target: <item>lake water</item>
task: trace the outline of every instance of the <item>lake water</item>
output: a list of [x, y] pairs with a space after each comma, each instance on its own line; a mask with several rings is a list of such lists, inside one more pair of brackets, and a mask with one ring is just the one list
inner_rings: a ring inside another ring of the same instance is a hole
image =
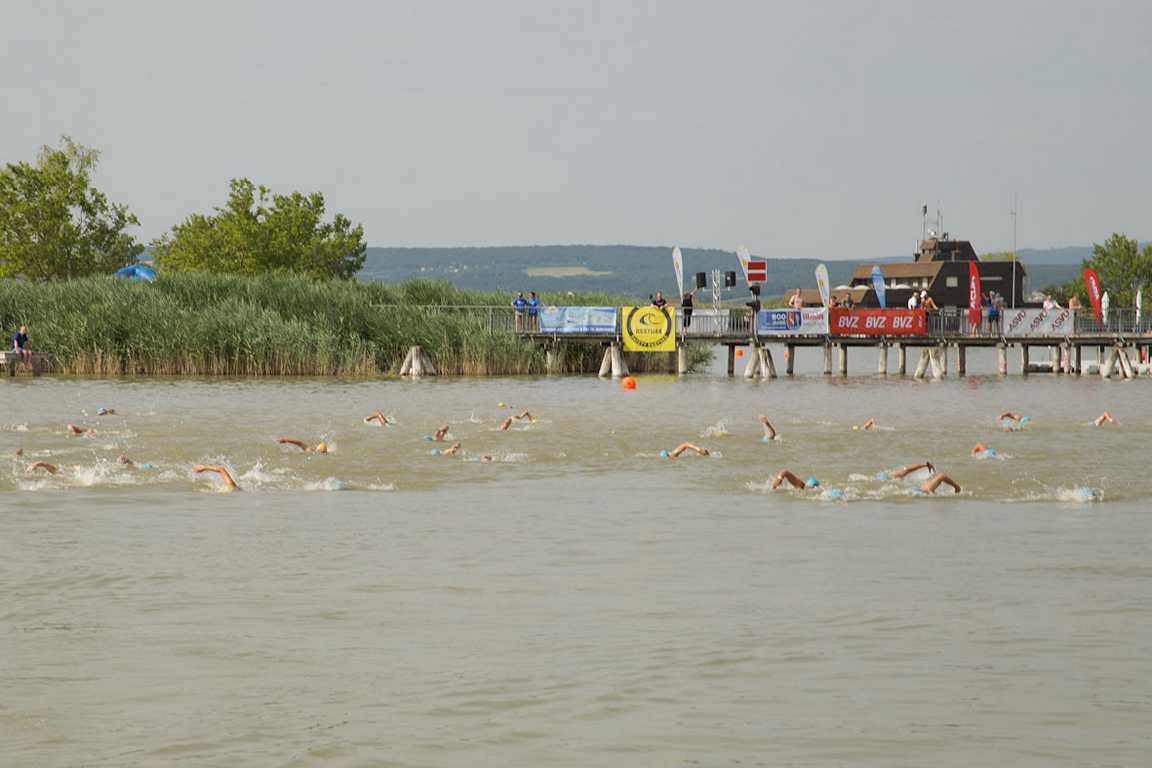
[[[49, 378], [0, 381], [0, 763], [6, 766], [723, 766], [1122, 766], [1147, 765], [1152, 751], [1152, 471], [1152, 383], [1042, 376], [941, 381], [809, 376], [760, 383], [706, 375], [685, 378], [645, 376], [633, 393], [594, 378], [391, 381], [89, 381]], [[960, 496], [919, 497], [915, 481], [877, 481], [875, 472], [928, 458], [962, 485]], [[818, 477], [844, 497], [767, 489], [780, 468]], [[218, 494], [215, 479], [189, 472], [195, 462], [228, 464], [245, 492]], [[433, 456], [424, 437], [447, 421], [465, 456]], [[658, 458], [684, 439], [706, 446], [711, 457]], [[333, 446], [328, 456], [277, 446], [280, 435]], [[1023, 431], [1003, 432], [995, 416], [1008, 408], [1031, 417]], [[503, 434], [494, 429], [509, 407], [536, 415]], [[360, 421], [376, 407], [395, 417], [396, 426], [378, 429]], [[757, 413], [770, 414], [782, 439], [763, 443]], [[57, 477], [25, 471], [37, 459], [62, 466]], [[992, 444], [1002, 458], [971, 459], [976, 441]], [[120, 452], [154, 467], [127, 471], [114, 463]], [[1090, 420], [1107, 408], [1121, 426], [1095, 428]], [[1079, 485], [1099, 490], [1099, 502], [1077, 501]], [[68, 422], [95, 428], [92, 436], [69, 437]], [[860, 369], [875, 370], [875, 355], [860, 353]], [[872, 416], [878, 431], [850, 429]]]

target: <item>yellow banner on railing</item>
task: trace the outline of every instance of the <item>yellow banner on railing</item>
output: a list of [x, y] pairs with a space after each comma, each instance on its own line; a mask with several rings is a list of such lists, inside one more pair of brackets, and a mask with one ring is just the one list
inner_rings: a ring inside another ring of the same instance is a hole
[[669, 307], [641, 306], [643, 307], [622, 307], [620, 312], [623, 346], [624, 351], [645, 352], [672, 352], [676, 350], [675, 325], [675, 308]]

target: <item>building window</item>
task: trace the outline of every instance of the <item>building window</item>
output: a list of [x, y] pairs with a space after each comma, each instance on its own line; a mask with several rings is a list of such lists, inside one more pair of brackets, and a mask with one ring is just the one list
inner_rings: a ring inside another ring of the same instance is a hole
[[958, 288], [959, 283], [958, 281], [958, 277], [954, 276], [947, 276], [945, 279], [945, 286], [948, 288]]

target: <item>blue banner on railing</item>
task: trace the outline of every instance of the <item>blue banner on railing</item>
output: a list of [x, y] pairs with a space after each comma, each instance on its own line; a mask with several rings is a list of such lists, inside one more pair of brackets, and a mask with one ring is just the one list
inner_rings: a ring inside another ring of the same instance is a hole
[[757, 315], [757, 326], [756, 331], [758, 335], [828, 335], [828, 309], [819, 308], [761, 310]]
[[540, 332], [556, 334], [613, 334], [616, 330], [617, 307], [594, 307], [572, 306], [570, 307], [543, 307], [540, 312]]

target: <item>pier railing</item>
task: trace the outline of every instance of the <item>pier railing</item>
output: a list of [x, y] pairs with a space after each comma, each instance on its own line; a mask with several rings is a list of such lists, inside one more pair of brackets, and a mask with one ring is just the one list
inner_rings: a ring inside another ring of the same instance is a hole
[[[1152, 337], [1152, 313], [1137, 313], [1134, 308], [1110, 309], [1103, 319], [1098, 320], [1090, 308], [1048, 310], [1045, 318], [1058, 318], [1063, 313], [1068, 317], [1061, 326], [1055, 319], [1057, 330], [1048, 329], [1036, 333], [1013, 325], [1013, 317], [1019, 320], [1020, 310], [1009, 309], [994, 314], [985, 309], [981, 311], [979, 323], [971, 323], [967, 308], [945, 308], [926, 313], [925, 336], [932, 338], [1010, 339], [1020, 337]], [[513, 333], [543, 336], [540, 328], [539, 315], [517, 314], [511, 306], [442, 305], [378, 305], [377, 309], [388, 319], [394, 318], [398, 324], [410, 322], [414, 318], [428, 322], [444, 319], [465, 323], [484, 333]], [[751, 309], [744, 307], [695, 309], [687, 323], [679, 307], [676, 314], [677, 336], [689, 340], [706, 341], [710, 339], [752, 339], [756, 337], [756, 321]], [[578, 338], [582, 335], [601, 337], [609, 334], [601, 333], [568, 333], [566, 337]], [[1031, 308], [1024, 320], [1035, 320], [1040, 310]], [[614, 336], [620, 334], [618, 317]], [[840, 334], [828, 333], [833, 339]]]

